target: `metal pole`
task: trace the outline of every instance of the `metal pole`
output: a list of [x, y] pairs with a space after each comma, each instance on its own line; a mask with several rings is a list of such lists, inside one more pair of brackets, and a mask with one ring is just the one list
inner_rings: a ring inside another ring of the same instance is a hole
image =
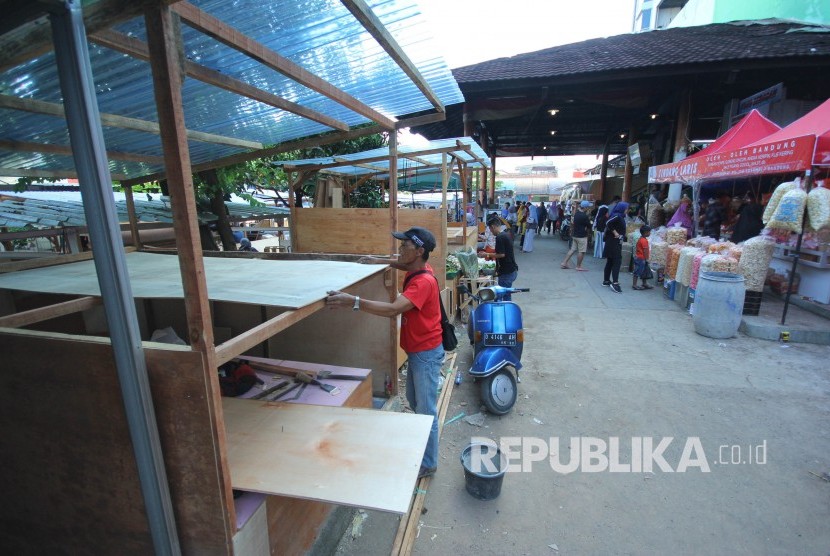
[[80, 0], [65, 0], [63, 6], [57, 7], [50, 15], [55, 51], [71, 144], [94, 254], [94, 261], [110, 332], [111, 341], [151, 534], [156, 555], [181, 554], [148, 380], [145, 360], [114, 202], [111, 182], [82, 16]]
[[[792, 266], [789, 278], [787, 291], [785, 297], [784, 307], [781, 320], [781, 325], [784, 325], [789, 305], [792, 287], [799, 259], [804, 230], [804, 225], [806, 217], [806, 205], [804, 213], [802, 215], [801, 230], [798, 235], [795, 253], [792, 255], [793, 259]], [[806, 193], [809, 193], [812, 183], [812, 176], [811, 170], [807, 170], [805, 174], [805, 189]]]

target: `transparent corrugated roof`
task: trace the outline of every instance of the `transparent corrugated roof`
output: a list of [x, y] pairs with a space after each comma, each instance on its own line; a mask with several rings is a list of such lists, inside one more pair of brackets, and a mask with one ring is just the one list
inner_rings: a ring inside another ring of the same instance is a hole
[[[470, 136], [429, 141], [423, 145], [398, 145], [398, 172], [421, 168], [429, 168], [442, 165], [442, 153], [422, 154], [426, 151], [454, 148], [451, 154], [460, 159], [471, 169], [490, 168], [489, 158], [480, 146]], [[377, 149], [332, 157], [322, 157], [298, 160], [280, 161], [274, 163], [287, 167], [301, 168], [348, 162], [361, 163], [361, 165], [346, 165], [322, 169], [320, 173], [331, 174], [349, 177], [388, 172], [389, 168], [389, 150], [387, 146]], [[375, 157], [387, 157], [380, 160], [362, 163]], [[462, 149], [459, 145], [469, 148], [475, 157]], [[406, 156], [412, 154], [412, 159]]]
[[[80, 192], [22, 192], [0, 198], [0, 226], [34, 228], [86, 226], [86, 220]], [[170, 202], [157, 195], [139, 194], [134, 195], [134, 202], [136, 217], [139, 222], [152, 222], [173, 223], [173, 216]], [[237, 202], [226, 202], [230, 220], [241, 221], [272, 218], [276, 216], [286, 216], [290, 212], [288, 208], [269, 206], [253, 206], [239, 198]], [[128, 222], [127, 206], [124, 193], [113, 192], [119, 222]], [[199, 210], [197, 217], [200, 224], [217, 220], [216, 215], [208, 211]]]
[[[339, 0], [192, 0], [192, 4], [321, 78], [384, 115], [393, 119], [434, 109], [431, 103]], [[328, 126], [187, 77], [182, 92], [186, 128], [269, 146], [333, 130]], [[339, 120], [351, 127], [370, 122], [367, 118], [269, 68], [187, 25], [185, 18], [181, 25], [185, 56], [189, 60], [300, 105]], [[457, 84], [436, 46], [414, 0], [368, 0], [368, 4], [445, 106], [464, 101]], [[157, 122], [150, 64], [90, 42], [92, 70], [100, 112]], [[0, 74], [0, 95], [60, 104], [61, 94], [53, 52]], [[110, 160], [110, 170], [117, 177], [137, 177], [163, 171], [161, 141], [157, 134], [104, 126], [104, 136], [108, 151], [144, 155], [147, 161]], [[0, 112], [0, 137], [8, 140], [68, 146], [69, 142], [65, 121], [57, 117], [2, 108]], [[71, 170], [74, 166], [71, 156], [0, 150], [0, 168]], [[243, 147], [192, 140], [188, 144], [193, 165], [250, 150]], [[146, 42], [144, 18], [137, 18], [117, 26], [114, 30]]]

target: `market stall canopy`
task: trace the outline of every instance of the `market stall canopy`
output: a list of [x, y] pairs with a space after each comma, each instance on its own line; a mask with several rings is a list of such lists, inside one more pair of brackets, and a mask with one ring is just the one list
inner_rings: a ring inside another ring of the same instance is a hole
[[[464, 101], [455, 79], [441, 57], [414, 0], [386, 0], [367, 7], [365, 2], [314, 0], [300, 2], [197, 0], [170, 2], [180, 18], [185, 80], [181, 91], [191, 160], [196, 172], [300, 147], [300, 139], [314, 136], [318, 145], [362, 134], [394, 129], [404, 123], [399, 119], [417, 114], [421, 122], [444, 118], [446, 106]], [[165, 178], [163, 155], [142, 3], [119, 0], [84, 1], [91, 65], [111, 176], [128, 184]], [[0, 36], [0, 175], [69, 178], [77, 175], [71, 151], [57, 69], [44, 16]]]
[[707, 147], [695, 153], [680, 161], [656, 166], [649, 168], [649, 183], [691, 183], [700, 178], [695, 171], [698, 167], [695, 159], [741, 148], [759, 140], [782, 128], [762, 115], [754, 108], [751, 112]]
[[[75, 193], [77, 200], [51, 198], [56, 194], [43, 192], [25, 192], [20, 194], [10, 195], [0, 194], [0, 226], [34, 228], [77, 226], [86, 226], [86, 219], [80, 193]], [[282, 216], [286, 216], [290, 213], [287, 208], [268, 206], [253, 206], [247, 203], [235, 202], [225, 202], [230, 221], [241, 221], [267, 219]], [[157, 195], [148, 200], [135, 199], [134, 203], [137, 222], [173, 223], [173, 215], [169, 200], [163, 200]], [[115, 206], [119, 222], [129, 222], [127, 204], [123, 193], [115, 192]], [[200, 210], [197, 214], [198, 222], [202, 224], [216, 221], [218, 217], [210, 211]]]
[[[450, 156], [450, 164], [454, 158], [471, 169], [490, 168], [489, 158], [475, 140], [469, 137], [460, 137], [430, 141], [426, 144], [417, 146], [407, 145], [399, 145], [397, 149], [399, 173], [420, 169], [441, 167], [444, 153]], [[334, 156], [274, 162], [289, 171], [308, 170], [317, 170], [325, 174], [358, 178], [374, 174], [389, 174], [390, 148], [384, 147], [356, 153]]]

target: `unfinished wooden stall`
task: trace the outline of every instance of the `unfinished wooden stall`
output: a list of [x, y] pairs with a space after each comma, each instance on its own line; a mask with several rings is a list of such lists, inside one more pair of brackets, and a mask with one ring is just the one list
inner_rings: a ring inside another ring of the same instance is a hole
[[[181, 285], [164, 278], [179, 263], [176, 255], [133, 253], [127, 256], [135, 293], [149, 375], [181, 545], [187, 554], [254, 553], [257, 546], [282, 554], [303, 554], [316, 543], [328, 518], [343, 504], [405, 513], [429, 428], [429, 420], [370, 410], [374, 377], [394, 368], [395, 350], [389, 319], [325, 308], [322, 299], [328, 287], [376, 298], [390, 297], [395, 289], [387, 267], [307, 258], [277, 261], [264, 258], [214, 257], [204, 259], [210, 286], [210, 310], [216, 338], [229, 337], [215, 351], [218, 364], [238, 355], [309, 370], [322, 369], [358, 372], [362, 380], [340, 384], [347, 394], [335, 399], [301, 398], [296, 401], [331, 406], [290, 410], [283, 404], [219, 398], [217, 373], [206, 366], [203, 355], [187, 346], [147, 342], [153, 331], [169, 327], [182, 338], [187, 330]], [[91, 260], [0, 275], [0, 330], [0, 345], [6, 372], [0, 374], [0, 413], [4, 417], [0, 445], [9, 456], [0, 461], [0, 489], [15, 502], [0, 509], [0, 522], [25, 524], [40, 521], [43, 551], [85, 552], [91, 544], [103, 552], [140, 554], [152, 551], [145, 514], [133, 501], [141, 495], [106, 325]], [[3, 545], [24, 553], [31, 534], [27, 526], [8, 531]], [[106, 525], [74, 535], [73, 515], [99, 515]], [[261, 434], [270, 427], [298, 433], [281, 435], [277, 444]], [[233, 500], [231, 489], [260, 493]], [[46, 475], [32, 466], [33, 461], [49, 461]], [[374, 442], [372, 438], [400, 438], [395, 445]], [[365, 408], [366, 413], [336, 410], [335, 406]], [[294, 455], [282, 462], [272, 451]], [[387, 472], [394, 459], [395, 473]]]

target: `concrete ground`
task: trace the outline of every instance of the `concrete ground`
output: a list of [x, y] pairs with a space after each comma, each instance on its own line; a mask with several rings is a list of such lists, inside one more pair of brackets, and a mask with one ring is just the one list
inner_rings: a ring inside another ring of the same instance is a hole
[[[813, 344], [782, 343], [745, 336], [720, 341], [695, 334], [691, 317], [676, 304], [663, 298], [661, 290], [633, 291], [628, 273], [621, 275], [622, 295], [601, 286], [603, 260], [585, 257], [589, 273], [558, 268], [568, 245], [556, 237], [545, 235], [536, 239], [534, 253], [517, 255], [520, 269], [516, 287], [530, 287], [532, 292], [513, 297], [524, 309], [525, 343], [519, 400], [512, 412], [502, 418], [487, 414], [481, 428], [459, 419], [445, 426], [440, 445], [440, 468], [430, 483], [413, 554], [830, 554], [830, 364], [830, 347]], [[654, 458], [651, 472], [610, 472], [602, 459], [582, 457], [573, 473], [554, 472], [548, 460], [534, 461], [517, 446], [511, 464], [531, 466], [527, 472], [506, 473], [498, 499], [480, 502], [465, 492], [465, 477], [458, 457], [473, 437], [497, 440], [520, 436], [526, 447], [552, 451], [564, 465], [574, 454], [568, 449], [571, 436], [581, 438], [583, 450], [589, 442], [619, 443], [619, 463], [628, 464], [645, 443], [664, 444], [665, 471]], [[336, 553], [357, 556], [389, 554], [398, 524], [398, 516], [371, 511], [358, 517]], [[467, 377], [454, 391], [446, 419], [480, 412], [478, 385]], [[459, 343], [459, 368], [468, 369], [473, 355], [469, 344]], [[792, 308], [787, 321], [799, 319]], [[681, 462], [695, 464], [681, 472]]]

